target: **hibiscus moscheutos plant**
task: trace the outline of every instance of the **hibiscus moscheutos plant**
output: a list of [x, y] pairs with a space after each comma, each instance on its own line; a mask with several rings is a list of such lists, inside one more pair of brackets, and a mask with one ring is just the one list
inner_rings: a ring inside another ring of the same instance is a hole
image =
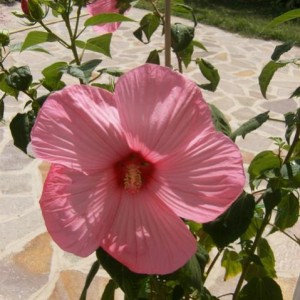
[[211, 119], [210, 109], [203, 99], [199, 88], [180, 74], [161, 66], [146, 64], [127, 73], [118, 80], [113, 94], [98, 87], [80, 85], [69, 86], [49, 96], [40, 111], [31, 134], [33, 150], [36, 156], [52, 163], [44, 188], [40, 202], [47, 229], [58, 245], [65, 250], [80, 256], [87, 256], [100, 247], [135, 273], [164, 274], [173, 272], [184, 265], [196, 251], [196, 240], [182, 219], [186, 219], [198, 222], [207, 222], [213, 220], [228, 208], [242, 192], [245, 180], [241, 155], [236, 145], [226, 136], [216, 131]]
[[[130, 4], [128, 1], [120, 0], [93, 0], [87, 4], [87, 10], [90, 15], [94, 16], [105, 13], [114, 13], [123, 14], [130, 8]], [[111, 23], [107, 23], [99, 25], [94, 26], [95, 31], [96, 31], [102, 34], [109, 33], [111, 33], [117, 30], [121, 23], [119, 22], [115, 22]]]

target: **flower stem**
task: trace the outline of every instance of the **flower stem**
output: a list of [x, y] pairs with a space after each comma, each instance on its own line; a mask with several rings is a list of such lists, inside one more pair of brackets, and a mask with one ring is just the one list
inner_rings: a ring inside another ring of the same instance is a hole
[[300, 132], [300, 124], [297, 124], [296, 131], [294, 138], [294, 139], [290, 148], [286, 156], [283, 164], [287, 163], [291, 157], [297, 144], [299, 140]]
[[240, 276], [238, 283], [234, 292], [232, 300], [237, 300], [244, 281], [250, 265], [252, 260], [252, 258], [260, 241], [262, 237], [262, 235], [266, 227], [269, 223], [269, 221], [271, 217], [272, 211], [266, 213], [262, 222], [261, 226], [258, 231], [256, 235], [255, 239], [246, 259], [245, 263], [243, 265], [243, 270]]
[[217, 261], [223, 250], [224, 249], [219, 249], [218, 252], [211, 263], [205, 275], [204, 282], [205, 282], [207, 278], [214, 266]]
[[171, 68], [171, 0], [165, 0], [165, 20], [164, 24], [165, 42], [165, 66]]

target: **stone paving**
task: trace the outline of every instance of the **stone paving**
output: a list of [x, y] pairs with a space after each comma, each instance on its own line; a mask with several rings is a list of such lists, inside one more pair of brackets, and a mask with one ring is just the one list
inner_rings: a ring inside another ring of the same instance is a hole
[[[46, 232], [38, 202], [42, 187], [42, 180], [47, 170], [47, 165], [38, 160], [33, 160], [14, 147], [9, 130], [9, 122], [16, 113], [23, 110], [26, 98], [17, 103], [14, 99], [6, 99], [5, 122], [0, 124], [0, 300], [32, 299], [71, 300], [78, 299], [88, 270], [95, 259], [93, 255], [85, 259], [78, 258], [59, 249]], [[274, 118], [282, 118], [282, 113], [295, 110], [298, 106], [295, 100], [288, 99], [288, 95], [299, 85], [300, 70], [292, 68], [284, 68], [277, 73], [268, 91], [268, 100], [264, 100], [260, 93], [257, 79], [263, 66], [268, 62], [276, 42], [245, 38], [212, 27], [199, 24], [196, 33], [197, 38], [207, 47], [208, 52], [196, 51], [195, 56], [203, 56], [218, 69], [221, 77], [220, 84], [216, 93], [203, 91], [206, 101], [214, 104], [224, 112], [232, 127], [236, 128], [251, 117], [268, 110]], [[101, 66], [118, 67], [125, 71], [144, 63], [150, 50], [163, 48], [162, 40], [157, 33], [149, 45], [144, 45], [134, 38], [132, 34], [133, 28], [138, 28], [137, 24], [126, 23], [113, 35], [112, 46], [112, 60], [105, 58]], [[296, 244], [282, 235], [276, 234], [269, 237], [277, 260], [278, 281], [283, 289], [285, 300], [291, 300], [300, 270], [300, 249]], [[35, 79], [40, 78], [40, 71], [53, 62], [62, 60], [71, 61], [70, 55], [56, 44], [49, 44], [46, 49], [54, 55], [51, 56], [36, 52], [23, 52], [10, 55], [6, 61], [6, 66], [29, 64]], [[279, 122], [268, 122], [257, 131], [243, 139], [238, 137], [237, 142], [243, 153], [246, 167], [255, 154], [266, 149], [273, 149], [272, 142], [268, 137], [273, 136], [283, 136], [284, 128]], [[223, 282], [224, 270], [216, 269], [211, 275], [207, 287], [216, 295], [231, 293], [235, 281]], [[0, 5], [0, 28], [12, 31], [23, 27], [10, 12], [18, 9], [18, 3], [11, 6]], [[107, 274], [101, 269], [88, 294], [88, 299], [99, 299], [99, 295], [108, 280]], [[198, 69], [192, 65], [187, 71], [186, 75], [199, 83], [205, 82]], [[132, 9], [128, 15], [138, 21], [146, 13], [142, 10]], [[13, 42], [22, 41], [28, 32], [21, 32], [12, 34]], [[62, 23], [52, 25], [52, 29], [62, 35], [66, 33]], [[300, 224], [290, 231], [300, 237]], [[85, 32], [85, 37], [92, 37], [96, 34], [92, 30]], [[93, 53], [86, 53], [86, 60], [98, 57]], [[285, 57], [293, 57], [300, 49], [296, 49]], [[174, 17], [173, 22], [187, 22]], [[117, 299], [122, 299], [122, 295], [118, 292]], [[71, 82], [72, 78], [65, 78]]]

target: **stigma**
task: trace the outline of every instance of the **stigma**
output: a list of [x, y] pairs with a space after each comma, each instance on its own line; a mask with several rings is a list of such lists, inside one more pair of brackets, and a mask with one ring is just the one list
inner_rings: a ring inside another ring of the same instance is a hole
[[138, 192], [142, 186], [142, 174], [140, 169], [138, 165], [133, 164], [126, 166], [127, 170], [126, 172], [125, 170], [124, 181], [124, 189], [130, 193], [134, 194]]

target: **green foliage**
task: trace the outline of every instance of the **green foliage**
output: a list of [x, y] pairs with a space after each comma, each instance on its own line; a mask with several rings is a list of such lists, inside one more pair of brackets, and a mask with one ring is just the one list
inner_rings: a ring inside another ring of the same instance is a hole
[[244, 123], [230, 135], [230, 136], [234, 142], [237, 136], [242, 136], [243, 138], [249, 133], [257, 129], [264, 123], [269, 119], [269, 112], [265, 112], [263, 113], [262, 113]]
[[9, 73], [6, 79], [6, 81], [8, 85], [16, 90], [21, 91], [25, 91], [28, 89], [32, 82], [33, 78], [31, 74], [30, 70], [28, 66], [24, 66], [20, 67], [12, 67], [9, 69]]
[[210, 103], [210, 108], [213, 122], [216, 129], [216, 130], [221, 132], [228, 136], [231, 136], [232, 133], [230, 125], [223, 114], [215, 105], [211, 104]]
[[21, 51], [23, 51], [34, 46], [40, 44], [48, 42], [53, 42], [57, 41], [57, 39], [54, 34], [48, 32], [38, 31], [30, 31], [27, 35], [24, 41], [22, 46]]
[[30, 141], [30, 133], [33, 126], [34, 120], [34, 114], [33, 110], [23, 114], [19, 113], [14, 117], [10, 124], [10, 128], [12, 136], [14, 141], [14, 145], [24, 152], [25, 153], [27, 153], [27, 147]]
[[118, 287], [115, 282], [111, 279], [110, 279], [105, 288], [103, 294], [101, 298], [101, 300], [114, 300], [114, 295], [115, 291], [117, 288]]
[[207, 61], [203, 59], [197, 59], [196, 62], [199, 67], [200, 70], [203, 75], [209, 82], [208, 84], [201, 84], [200, 87], [207, 90], [211, 91], [215, 91], [216, 90], [220, 80], [220, 77], [218, 71], [212, 64]]
[[283, 300], [283, 298], [281, 290], [279, 286], [273, 279], [268, 277], [264, 277], [260, 278], [254, 277], [244, 286], [237, 300]]
[[172, 38], [171, 45], [174, 52], [178, 52], [182, 51], [186, 48], [187, 48], [194, 38], [194, 31], [195, 31], [194, 27], [189, 26], [179, 23], [175, 23], [175, 24], [171, 26], [171, 40]]
[[225, 249], [221, 263], [222, 267], [224, 267], [226, 271], [225, 273], [224, 280], [225, 281], [230, 278], [234, 277], [239, 274], [242, 270], [241, 256], [237, 253], [237, 252], [226, 249]]
[[[149, 13], [144, 16], [140, 22], [140, 27], [136, 30], [133, 33], [136, 38], [142, 42], [146, 44], [150, 42], [151, 37], [153, 34], [157, 29], [160, 24], [160, 18], [157, 14], [153, 13]], [[143, 34], [146, 38], [146, 41], [143, 40]]]
[[109, 33], [107, 34], [101, 35], [97, 37], [88, 39], [86, 42], [85, 42], [78, 40], [75, 42], [77, 47], [81, 48], [85, 50], [88, 50], [96, 52], [101, 53], [109, 57], [111, 57], [110, 49], [110, 45], [112, 36], [113, 35]]
[[10, 41], [10, 39], [9, 32], [6, 30], [1, 30], [0, 33], [0, 47], [4, 47], [9, 45]]
[[216, 245], [220, 248], [222, 248], [233, 242], [241, 236], [247, 229], [250, 223], [254, 213], [255, 205], [254, 197], [251, 194], [243, 193], [231, 206], [227, 211], [220, 216], [214, 221], [207, 223], [203, 224], [204, 231], [208, 233], [212, 238]]

